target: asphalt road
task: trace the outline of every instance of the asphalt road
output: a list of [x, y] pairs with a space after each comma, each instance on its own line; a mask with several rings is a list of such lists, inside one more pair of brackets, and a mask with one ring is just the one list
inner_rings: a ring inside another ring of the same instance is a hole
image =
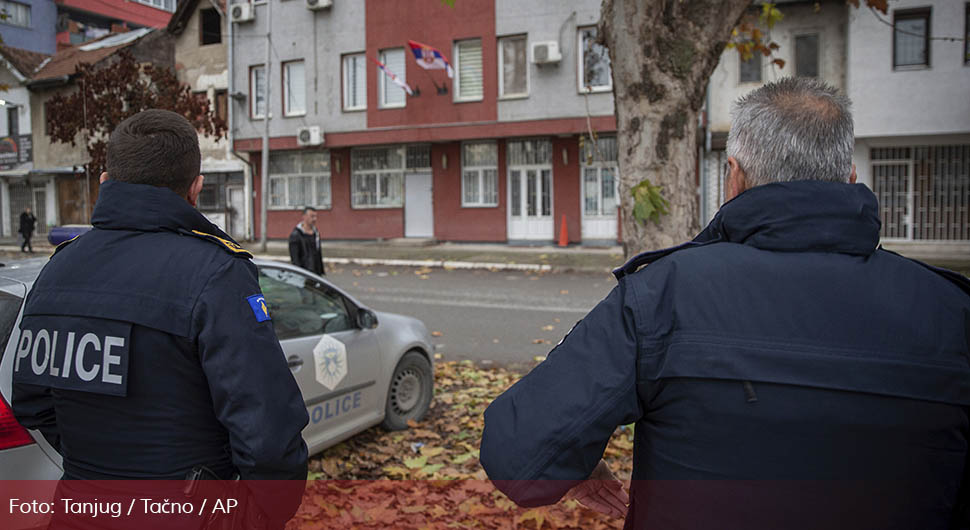
[[490, 361], [501, 364], [525, 363], [548, 353], [573, 325], [609, 293], [616, 283], [609, 274], [565, 274], [470, 270], [419, 269], [403, 267], [367, 267], [348, 265], [328, 268], [327, 278], [373, 309], [409, 315], [422, 320], [433, 333], [436, 350], [446, 360]]

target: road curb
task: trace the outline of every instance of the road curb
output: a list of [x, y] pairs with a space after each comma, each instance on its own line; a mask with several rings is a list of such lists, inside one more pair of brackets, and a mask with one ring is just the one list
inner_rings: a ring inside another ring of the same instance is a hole
[[[450, 260], [420, 260], [398, 259], [358, 258], [329, 257], [323, 259], [325, 264], [375, 266], [422, 267], [450, 269], [479, 270], [506, 271], [519, 271], [565, 273], [583, 272], [588, 273], [610, 273], [612, 268], [563, 266], [555, 266], [547, 264], [482, 262], [474, 262]], [[281, 261], [288, 261], [287, 256], [277, 255], [258, 255], [257, 258]]]

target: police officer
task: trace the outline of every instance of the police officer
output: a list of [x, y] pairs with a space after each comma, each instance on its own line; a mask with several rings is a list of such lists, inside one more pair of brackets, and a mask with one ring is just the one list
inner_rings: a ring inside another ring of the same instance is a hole
[[58, 247], [27, 296], [14, 365], [13, 410], [20, 424], [40, 431], [62, 455], [65, 479], [183, 479], [195, 469], [223, 478], [288, 480], [289, 487], [252, 488], [256, 503], [274, 526], [281, 526], [298, 508], [307, 471], [307, 449], [300, 433], [308, 420], [301, 393], [286, 363], [261, 294], [252, 257], [194, 208], [203, 183], [197, 134], [186, 119], [172, 112], [150, 109], [126, 119], [112, 132], [107, 150], [107, 166], [92, 217], [93, 230]]
[[[707, 228], [689, 244], [638, 256], [615, 272], [618, 286], [573, 329], [542, 363], [487, 407], [480, 459], [490, 478], [517, 503], [528, 506], [556, 503], [565, 493], [598, 510], [626, 518], [626, 528], [649, 529], [768, 528], [943, 529], [959, 518], [968, 448], [970, 389], [970, 282], [957, 274], [930, 267], [878, 248], [880, 223], [877, 199], [865, 185], [855, 184], [853, 123], [847, 98], [815, 79], [789, 78], [759, 88], [738, 101], [728, 141], [728, 199]], [[632, 483], [629, 497], [600, 458], [617, 425], [635, 423]]]

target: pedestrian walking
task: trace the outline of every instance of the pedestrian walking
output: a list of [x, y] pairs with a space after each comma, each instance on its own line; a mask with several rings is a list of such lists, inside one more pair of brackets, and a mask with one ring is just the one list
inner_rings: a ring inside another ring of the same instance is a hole
[[292, 231], [288, 240], [289, 253], [293, 264], [320, 275], [326, 275], [322, 259], [321, 240], [317, 225], [317, 211], [311, 205], [303, 208], [303, 215], [301, 220]]
[[[614, 273], [619, 285], [560, 342], [540, 365], [491, 403], [484, 415], [481, 463], [496, 485], [521, 506], [552, 504], [566, 495], [603, 512], [626, 517], [626, 529], [774, 528], [935, 529], [966, 528], [968, 481], [970, 280], [879, 248], [880, 215], [876, 197], [865, 185], [855, 183], [853, 121], [847, 97], [814, 78], [786, 78], [755, 90], [737, 102], [727, 143], [729, 170], [726, 201], [709, 225], [690, 243], [639, 255]], [[629, 496], [601, 458], [616, 426], [635, 423], [632, 482]]]
[[28, 252], [33, 253], [31, 242], [31, 237], [35, 228], [36, 218], [33, 214], [30, 207], [26, 207], [19, 217], [19, 228], [18, 233], [20, 233], [23, 239], [21, 249], [22, 252]]
[[[93, 230], [59, 246], [38, 277], [25, 302], [14, 377], [13, 409], [18, 421], [27, 428], [38, 429], [62, 456], [65, 479], [148, 479], [181, 481], [187, 477], [286, 480], [271, 487], [248, 486], [259, 527], [281, 528], [299, 507], [307, 471], [307, 448], [300, 433], [309, 421], [301, 393], [289, 370], [260, 291], [252, 256], [194, 208], [203, 184], [198, 136], [186, 118], [168, 111], [146, 110], [125, 120], [111, 134], [107, 149], [107, 172], [102, 174], [99, 196], [92, 215]], [[162, 527], [186, 527], [156, 516], [143, 522]]]

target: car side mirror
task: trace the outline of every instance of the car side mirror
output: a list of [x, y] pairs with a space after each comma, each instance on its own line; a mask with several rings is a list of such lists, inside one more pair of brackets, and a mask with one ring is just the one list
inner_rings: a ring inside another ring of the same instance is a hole
[[374, 312], [365, 308], [360, 308], [357, 313], [357, 320], [358, 326], [362, 329], [375, 329], [378, 325], [378, 318]]

